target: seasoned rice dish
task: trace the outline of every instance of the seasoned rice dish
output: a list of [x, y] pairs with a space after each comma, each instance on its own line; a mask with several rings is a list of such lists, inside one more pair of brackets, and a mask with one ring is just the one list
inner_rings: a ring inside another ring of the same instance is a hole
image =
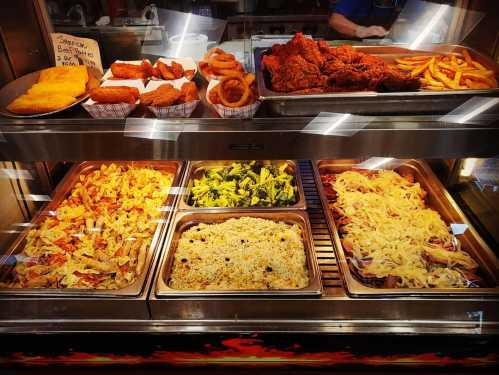
[[296, 224], [290, 225], [282, 222], [250, 217], [232, 218], [219, 224], [198, 224], [182, 233], [174, 257], [174, 262], [169, 284], [171, 288], [179, 290], [245, 290], [298, 289], [308, 287], [309, 281], [304, 245], [300, 226]]

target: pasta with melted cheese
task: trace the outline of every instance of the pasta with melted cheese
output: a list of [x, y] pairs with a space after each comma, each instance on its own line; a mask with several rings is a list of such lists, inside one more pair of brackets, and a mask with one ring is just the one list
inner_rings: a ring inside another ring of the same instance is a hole
[[16, 263], [12, 280], [2, 286], [22, 288], [75, 288], [98, 289], [118, 289], [131, 285], [144, 270], [146, 256], [161, 214], [160, 207], [166, 200], [174, 175], [148, 167], [120, 166], [114, 164], [102, 165], [100, 169], [81, 175], [68, 197], [58, 206], [54, 216], [49, 216], [28, 233], [22, 254], [24, 261]]
[[426, 192], [409, 176], [404, 177], [393, 171], [347, 171], [336, 175], [323, 177], [324, 184], [332, 188], [336, 200], [332, 204], [333, 214], [342, 234], [343, 247], [349, 256], [354, 270], [364, 279], [384, 280], [384, 287], [417, 288], [461, 288], [469, 286], [470, 277], [478, 266], [468, 253], [454, 248], [448, 226], [436, 211], [426, 207], [425, 200]]

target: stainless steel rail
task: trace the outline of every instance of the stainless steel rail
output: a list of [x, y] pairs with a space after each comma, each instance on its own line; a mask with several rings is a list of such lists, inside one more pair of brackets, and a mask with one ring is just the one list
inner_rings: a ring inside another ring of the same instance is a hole
[[352, 136], [335, 136], [309, 133], [305, 128], [313, 118], [261, 118], [250, 120], [222, 119], [194, 119], [174, 120], [138, 119], [116, 120], [71, 119], [49, 119], [25, 120], [0, 119], [0, 159], [17, 161], [124, 159], [138, 160], [153, 159], [179, 159], [202, 160], [225, 159], [300, 159], [357, 158], [376, 156], [387, 156], [401, 158], [445, 158], [492, 157], [497, 155], [499, 148], [499, 123], [488, 125], [473, 125], [441, 122], [437, 116], [369, 117], [367, 125]]

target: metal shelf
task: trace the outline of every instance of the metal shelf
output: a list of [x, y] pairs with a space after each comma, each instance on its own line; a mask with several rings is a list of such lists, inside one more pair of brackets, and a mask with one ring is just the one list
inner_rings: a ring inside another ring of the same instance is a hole
[[145, 118], [131, 118], [124, 120], [98, 120], [83, 118], [22, 120], [0, 119], [0, 159], [20, 161], [122, 159], [138, 160], [143, 159], [247, 159], [252, 158], [281, 159], [357, 158], [375, 156], [387, 156], [401, 158], [444, 158], [495, 157], [499, 148], [499, 122], [489, 125], [472, 125], [440, 122], [438, 116], [387, 116], [383, 117], [366, 117], [369, 124], [352, 136], [335, 136], [309, 133], [305, 128], [313, 118], [303, 117], [281, 118], [258, 118], [250, 120], [200, 118], [192, 119], [161, 120]]

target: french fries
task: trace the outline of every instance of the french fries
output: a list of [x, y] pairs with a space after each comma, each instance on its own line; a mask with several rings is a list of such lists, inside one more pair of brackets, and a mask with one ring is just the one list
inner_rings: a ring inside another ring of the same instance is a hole
[[486, 89], [498, 87], [495, 72], [489, 69], [473, 59], [467, 50], [463, 49], [460, 54], [454, 54], [445, 56], [441, 55], [426, 55], [405, 57], [395, 59], [396, 65], [398, 69], [405, 71], [412, 77], [419, 77], [422, 85], [422, 89], [435, 91], [450, 90], [479, 89]]

